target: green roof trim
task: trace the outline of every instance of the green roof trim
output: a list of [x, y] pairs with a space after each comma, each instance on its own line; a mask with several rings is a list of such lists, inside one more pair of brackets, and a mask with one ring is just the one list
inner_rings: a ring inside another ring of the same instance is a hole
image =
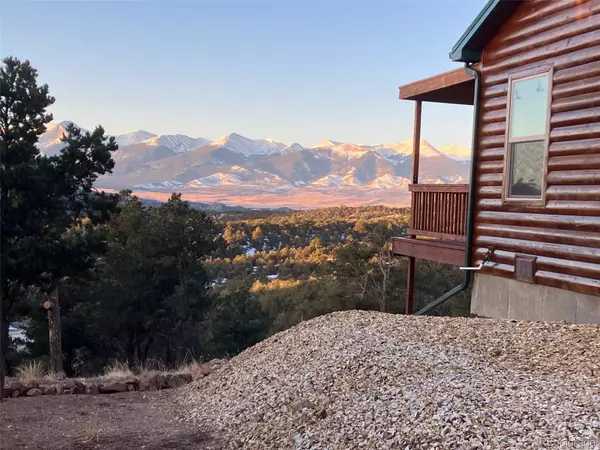
[[489, 41], [498, 31], [502, 25], [512, 14], [522, 1], [514, 0], [488, 0], [484, 7], [459, 39], [452, 49], [449, 56], [454, 62], [464, 62], [475, 63], [480, 61], [482, 50]]

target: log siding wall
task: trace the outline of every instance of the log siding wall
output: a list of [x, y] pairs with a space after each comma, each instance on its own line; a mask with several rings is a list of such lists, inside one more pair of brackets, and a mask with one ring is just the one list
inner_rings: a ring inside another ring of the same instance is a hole
[[[523, 3], [484, 50], [481, 67], [482, 77], [481, 113], [479, 121], [478, 171], [476, 181], [475, 239], [473, 248], [475, 264], [479, 264], [487, 248], [494, 247], [492, 259], [496, 266], [484, 268], [485, 273], [513, 278], [515, 254], [537, 255], [535, 283], [600, 296], [600, 0], [532, 0]], [[553, 64], [552, 93], [545, 205], [529, 206], [509, 204], [502, 201], [508, 86], [509, 74], [532, 68]]]

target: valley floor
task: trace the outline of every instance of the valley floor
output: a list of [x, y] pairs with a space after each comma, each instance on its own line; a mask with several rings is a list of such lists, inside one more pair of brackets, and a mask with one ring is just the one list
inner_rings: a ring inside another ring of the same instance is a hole
[[81, 395], [41, 396], [37, 397], [10, 399], [0, 405], [0, 450], [37, 449], [51, 450], [66, 449], [81, 450], [92, 449], [114, 450], [131, 449], [161, 450], [166, 449], [193, 449], [204, 450], [221, 448], [215, 440], [196, 426], [184, 423], [175, 419], [174, 410], [168, 392], [134, 392], [99, 396]]
[[[173, 192], [181, 192], [184, 200], [192, 202], [216, 202], [231, 206], [242, 206], [248, 208], [276, 208], [285, 207], [295, 209], [309, 209], [329, 207], [333, 205], [360, 206], [379, 205], [394, 207], [402, 207], [410, 205], [410, 197], [406, 187], [387, 189], [374, 189], [362, 186], [348, 187], [350, 186], [314, 188], [316, 187], [295, 188], [290, 190], [274, 191], [270, 187], [260, 188], [249, 186], [214, 186], [189, 190], [180, 189], [172, 190], [133, 190], [134, 195], [144, 199], [167, 201]], [[108, 192], [116, 192], [116, 190], [101, 186], [102, 190]]]

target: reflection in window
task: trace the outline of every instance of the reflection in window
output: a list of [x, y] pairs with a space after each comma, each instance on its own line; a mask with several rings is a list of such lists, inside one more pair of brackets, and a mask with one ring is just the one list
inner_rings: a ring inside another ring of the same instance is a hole
[[512, 86], [513, 92], [511, 106], [511, 112], [510, 139], [544, 135], [546, 131], [548, 106], [548, 75], [545, 74], [540, 76], [523, 80], [515, 81]]
[[542, 193], [544, 160], [545, 152], [545, 141], [532, 141], [512, 144], [511, 154], [512, 158], [511, 162], [510, 185], [509, 196], [540, 197]]
[[511, 81], [509, 94], [510, 104], [508, 131], [508, 152], [507, 156], [508, 164], [505, 182], [509, 185], [506, 193], [509, 198], [514, 198], [538, 200], [542, 198], [546, 148], [546, 139], [548, 128], [550, 77], [549, 72], [534, 76]]

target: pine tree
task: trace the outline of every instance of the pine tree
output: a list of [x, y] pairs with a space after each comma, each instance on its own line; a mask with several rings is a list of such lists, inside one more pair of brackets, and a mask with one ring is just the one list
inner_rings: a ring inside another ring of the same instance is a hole
[[105, 137], [101, 126], [92, 133], [83, 133], [73, 125], [69, 126], [64, 148], [58, 156], [42, 157], [35, 143], [53, 117], [45, 111], [54, 102], [47, 85], [37, 85], [38, 72], [28, 62], [12, 57], [3, 58], [0, 74], [0, 155], [1, 165], [0, 182], [1, 208], [0, 251], [2, 271], [0, 281], [0, 389], [3, 385], [6, 351], [8, 347], [8, 325], [13, 307], [27, 286], [37, 286], [48, 292], [52, 292], [61, 278], [74, 275], [90, 267], [96, 254], [102, 251], [102, 243], [93, 232], [84, 234], [80, 228], [69, 229], [86, 217], [93, 223], [97, 224], [106, 219], [110, 210], [114, 209], [116, 197], [95, 192], [92, 185], [98, 176], [111, 171], [114, 164], [110, 153], [118, 148], [114, 139]]

